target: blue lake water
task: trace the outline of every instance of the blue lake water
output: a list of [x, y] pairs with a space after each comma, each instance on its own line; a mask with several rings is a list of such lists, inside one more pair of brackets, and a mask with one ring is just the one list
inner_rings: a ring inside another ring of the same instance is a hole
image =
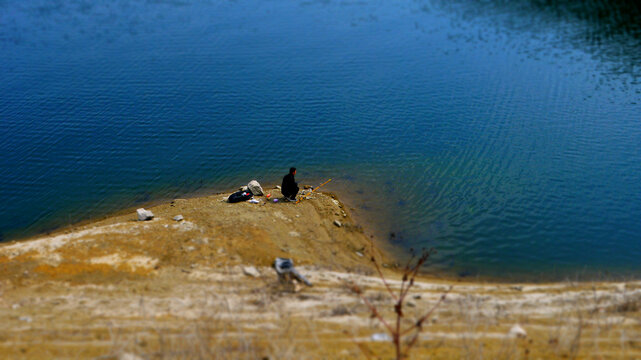
[[639, 277], [641, 268], [641, 11], [634, 1], [398, 1], [114, 0], [0, 0], [0, 241], [20, 238], [136, 205], [189, 194], [230, 190], [254, 178], [265, 183], [276, 183], [291, 165], [299, 168], [298, 181], [314, 184], [333, 177], [328, 189], [341, 192], [362, 218], [370, 219], [372, 230], [403, 248], [435, 247], [439, 251], [428, 270], [458, 276], [483, 276], [508, 279]]

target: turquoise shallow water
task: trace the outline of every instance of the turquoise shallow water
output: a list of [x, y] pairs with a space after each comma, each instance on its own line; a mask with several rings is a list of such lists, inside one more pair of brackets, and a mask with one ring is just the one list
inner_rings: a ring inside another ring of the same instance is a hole
[[3, 240], [19, 238], [142, 203], [194, 193], [228, 190], [255, 178], [263, 182], [277, 182], [290, 165], [299, 167], [298, 181], [315, 182], [332, 177], [331, 189], [344, 192], [359, 214], [376, 221], [376, 229], [402, 248], [434, 247], [439, 251], [429, 269], [454, 275], [511, 278], [553, 278], [638, 277], [641, 273], [641, 53], [640, 9], [634, 2], [440, 1], [88, 1], [5, 1], [0, 1], [0, 232]]

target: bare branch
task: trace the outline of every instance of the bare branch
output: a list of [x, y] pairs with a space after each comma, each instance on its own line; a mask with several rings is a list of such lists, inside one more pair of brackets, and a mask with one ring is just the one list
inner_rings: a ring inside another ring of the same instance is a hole
[[374, 257], [372, 255], [371, 260], [375, 266], [380, 278], [382, 279], [382, 281], [390, 295], [396, 301], [398, 300], [397, 296], [396, 296], [388, 283], [385, 278], [380, 267]]

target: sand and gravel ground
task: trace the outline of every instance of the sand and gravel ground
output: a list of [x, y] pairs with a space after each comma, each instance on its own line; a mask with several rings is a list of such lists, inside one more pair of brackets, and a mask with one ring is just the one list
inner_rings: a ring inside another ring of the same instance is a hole
[[[374, 256], [395, 289], [400, 276], [389, 257], [375, 247], [343, 205], [332, 194], [318, 194], [299, 204], [270, 202], [230, 204], [223, 201], [226, 193], [191, 199], [180, 199], [151, 208], [157, 218], [139, 223], [133, 209], [97, 222], [58, 231], [48, 236], [0, 245], [0, 358], [15, 359], [73, 358], [124, 359], [202, 358], [227, 359], [312, 359], [393, 358], [393, 346], [381, 335], [385, 330], [346, 284], [355, 283], [365, 289], [365, 296], [390, 320], [394, 318], [390, 299], [369, 258]], [[508, 359], [545, 358], [641, 358], [641, 282], [605, 283], [502, 284], [420, 278], [405, 305], [407, 323], [429, 309], [451, 287], [451, 291], [429, 321], [411, 358], [504, 358]], [[294, 287], [278, 283], [276, 273], [270, 266], [275, 257], [292, 257], [300, 271], [314, 283], [314, 287]], [[528, 333], [525, 337], [510, 336], [509, 331], [516, 323]], [[180, 213], [185, 221], [171, 220]], [[268, 191], [279, 197], [276, 189]]]

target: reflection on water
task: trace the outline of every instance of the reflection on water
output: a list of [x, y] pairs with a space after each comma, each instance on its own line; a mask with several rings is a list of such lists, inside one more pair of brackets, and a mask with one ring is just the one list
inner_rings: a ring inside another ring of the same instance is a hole
[[342, 192], [361, 217], [372, 219], [375, 233], [404, 248], [433, 246], [440, 250], [430, 269], [455, 275], [511, 277], [630, 276], [640, 275], [641, 191], [641, 128], [638, 104], [641, 97], [639, 7], [634, 2], [618, 1], [326, 1], [289, 2], [244, 0], [229, 2], [199, 0], [163, 1], [0, 1], [0, 198], [0, 240], [17, 238], [142, 203], [189, 194], [231, 189], [253, 178], [275, 184], [290, 165], [298, 166], [301, 181], [313, 183], [333, 178], [327, 189]]

